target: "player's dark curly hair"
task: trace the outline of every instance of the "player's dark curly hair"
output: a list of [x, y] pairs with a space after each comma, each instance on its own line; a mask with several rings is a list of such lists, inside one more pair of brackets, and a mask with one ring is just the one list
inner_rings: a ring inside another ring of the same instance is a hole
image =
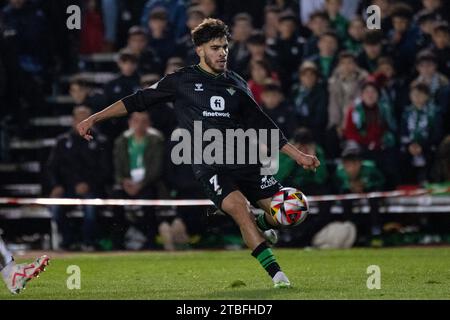
[[225, 37], [228, 39], [230, 38], [230, 34], [228, 26], [222, 21], [218, 19], [207, 18], [203, 20], [204, 21], [193, 30], [191, 32], [191, 37], [194, 44], [197, 47], [214, 39]]

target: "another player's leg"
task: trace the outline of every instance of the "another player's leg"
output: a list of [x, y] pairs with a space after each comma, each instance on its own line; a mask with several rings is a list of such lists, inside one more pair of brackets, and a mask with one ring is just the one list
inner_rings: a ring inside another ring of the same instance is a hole
[[252, 251], [252, 255], [256, 258], [271, 277], [276, 288], [290, 287], [289, 279], [284, 275], [271, 250], [267, 244], [261, 233], [258, 229], [253, 215], [250, 210], [247, 200], [240, 191], [233, 191], [224, 198], [221, 206], [222, 210], [229, 214], [239, 226], [242, 236], [246, 244]]
[[32, 279], [39, 276], [40, 273], [45, 270], [45, 268], [49, 263], [49, 258], [45, 255], [38, 258], [33, 262], [28, 264], [16, 264], [12, 255], [6, 247], [1, 238], [0, 240], [0, 270], [2, 277], [10, 292], [14, 294], [18, 294], [22, 290], [25, 288], [27, 282]]

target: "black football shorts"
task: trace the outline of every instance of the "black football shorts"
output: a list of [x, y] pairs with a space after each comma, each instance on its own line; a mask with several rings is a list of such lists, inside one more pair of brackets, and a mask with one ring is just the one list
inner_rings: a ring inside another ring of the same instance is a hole
[[261, 175], [259, 168], [251, 167], [253, 168], [247, 168], [231, 169], [212, 171], [200, 177], [199, 180], [208, 198], [212, 200], [217, 208], [221, 209], [222, 202], [225, 197], [232, 192], [238, 190], [248, 199], [253, 206], [258, 207], [256, 201], [271, 197], [282, 188], [281, 184], [271, 175]]

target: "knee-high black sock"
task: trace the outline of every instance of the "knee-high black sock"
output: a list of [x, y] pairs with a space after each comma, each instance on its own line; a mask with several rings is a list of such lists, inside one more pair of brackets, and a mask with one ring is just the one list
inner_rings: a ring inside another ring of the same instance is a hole
[[272, 251], [265, 242], [262, 242], [257, 248], [256, 247], [252, 253], [252, 254], [260, 263], [270, 276], [273, 278], [277, 272], [281, 271], [281, 269], [276, 260], [275, 256], [274, 256]]

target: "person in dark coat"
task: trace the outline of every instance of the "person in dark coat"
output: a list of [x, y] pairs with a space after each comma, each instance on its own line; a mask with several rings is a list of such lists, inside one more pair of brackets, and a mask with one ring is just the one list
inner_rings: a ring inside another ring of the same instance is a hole
[[325, 85], [319, 82], [319, 72], [317, 66], [313, 63], [309, 61], [305, 61], [299, 68], [299, 83], [295, 85], [291, 96], [294, 108], [294, 113], [296, 117], [297, 127], [302, 126], [310, 129], [313, 133], [314, 138], [320, 145], [324, 145], [325, 141], [325, 133], [328, 121], [328, 93]]
[[[112, 104], [115, 101], [133, 93], [140, 89], [140, 77], [137, 71], [138, 65], [138, 57], [127, 49], [123, 49], [119, 54], [118, 61], [117, 63], [120, 70], [120, 73], [117, 78], [107, 83], [104, 88], [104, 92], [106, 99], [106, 105]], [[113, 140], [122, 132], [126, 130], [127, 126], [126, 119], [115, 119], [110, 123], [104, 123], [100, 124], [101, 131], [108, 135]]]
[[[57, 142], [49, 158], [48, 165], [49, 184], [51, 188], [50, 197], [55, 198], [82, 198], [87, 199], [100, 197], [105, 194], [105, 187], [108, 183], [111, 170], [107, 137], [95, 132], [97, 140], [87, 143], [75, 132], [75, 126], [80, 122], [90, 116], [91, 110], [83, 105], [74, 109], [73, 129], [57, 138]], [[61, 248], [66, 249], [73, 249], [77, 241], [75, 232], [62, 207], [55, 205], [50, 208], [54, 219], [62, 236]], [[83, 215], [82, 239], [82, 250], [92, 251], [96, 245], [96, 219], [96, 206], [82, 206]]]

